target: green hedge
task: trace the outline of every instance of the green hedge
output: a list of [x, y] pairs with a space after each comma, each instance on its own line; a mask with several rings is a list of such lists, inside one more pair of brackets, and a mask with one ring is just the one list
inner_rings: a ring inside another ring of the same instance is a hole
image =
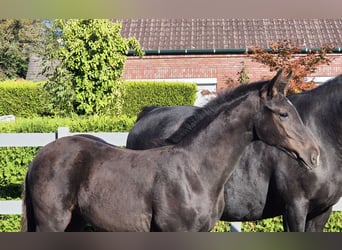
[[45, 113], [46, 102], [46, 98], [43, 97], [43, 93], [42, 89], [43, 83], [39, 83], [26, 81], [20, 81], [8, 80], [10, 81], [0, 82], [0, 115], [12, 115], [24, 117], [30, 117], [33, 115], [41, 115]]
[[129, 131], [132, 126], [134, 125], [136, 117], [128, 117], [124, 115], [119, 117], [103, 116], [76, 116], [68, 118], [64, 118], [56, 117], [53, 118], [49, 117], [35, 117], [28, 119], [19, 117], [13, 122], [0, 122], [0, 133], [29, 133], [52, 132], [56, 132], [58, 127], [69, 127], [71, 132], [124, 132]]
[[4, 200], [16, 199], [20, 198], [22, 190], [22, 184], [27, 171], [28, 166], [36, 154], [39, 148], [37, 147], [1, 147], [0, 150], [0, 199]]
[[[137, 82], [125, 81], [124, 86], [125, 91], [124, 98], [124, 105], [122, 114], [134, 117], [138, 114], [143, 106], [152, 105], [168, 106], [179, 105], [192, 105], [195, 103], [197, 87], [195, 83], [183, 83], [153, 82]], [[43, 89], [44, 83], [37, 83], [25, 81], [7, 81], [5, 82], [0, 82], [0, 115], [14, 115], [18, 117], [31, 117], [48, 115], [47, 108], [49, 104]]]
[[196, 95], [197, 87], [195, 83], [163, 82], [125, 82], [125, 96], [123, 110], [123, 114], [130, 116], [136, 116], [140, 111], [142, 107], [150, 105], [166, 106], [183, 105], [193, 105], [196, 99]]

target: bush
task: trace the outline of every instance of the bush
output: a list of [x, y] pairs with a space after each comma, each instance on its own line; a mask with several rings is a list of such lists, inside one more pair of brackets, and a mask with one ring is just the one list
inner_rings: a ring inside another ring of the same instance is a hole
[[30, 117], [45, 114], [47, 105], [47, 100], [43, 96], [43, 83], [38, 83], [26, 81], [16, 81], [12, 80], [8, 81], [0, 82], [0, 115], [12, 115], [24, 117]]
[[326, 223], [324, 231], [327, 232], [342, 232], [342, 211], [334, 211], [330, 217], [329, 218], [328, 222]]
[[196, 95], [197, 87], [195, 83], [165, 82], [134, 82], [128, 81], [124, 83], [125, 92], [123, 110], [123, 114], [130, 116], [136, 116], [140, 111], [142, 107], [152, 105], [164, 106], [187, 105], [193, 105], [196, 99]]
[[39, 148], [37, 147], [2, 147], [0, 150], [0, 195], [0, 199], [16, 199], [20, 197], [22, 190], [22, 184], [24, 180], [29, 164], [32, 160], [36, 154]]
[[279, 216], [278, 217], [261, 220], [252, 222], [247, 222], [243, 223], [242, 227], [242, 231], [247, 232], [281, 232], [283, 231], [282, 218], [283, 217]]
[[21, 228], [21, 215], [0, 215], [0, 232], [20, 232]]
[[6, 122], [0, 123], [0, 133], [33, 133], [56, 132], [58, 127], [69, 127], [71, 132], [125, 132], [129, 131], [134, 124], [136, 118], [123, 115], [119, 117], [101, 116], [74, 116], [69, 118], [53, 117], [55, 118], [47, 117], [36, 117], [28, 119], [19, 117], [13, 122]]
[[[179, 105], [193, 105], [196, 98], [196, 84], [188, 83], [141, 82], [136, 82], [126, 81], [123, 86], [125, 94], [122, 114], [127, 116], [134, 117], [139, 113], [142, 107], [150, 105], [170, 106]], [[20, 117], [48, 116], [49, 114], [50, 104], [43, 88], [44, 82], [39, 83], [24, 81], [7, 81], [5, 82], [0, 82], [0, 115], [7, 115], [11, 114]]]
[[[45, 62], [58, 61], [47, 81], [45, 88], [49, 94], [51, 103], [51, 112], [60, 115], [68, 115], [74, 113], [81, 115], [106, 114], [110, 114], [121, 115], [122, 94], [122, 82], [121, 78], [124, 68], [126, 60], [126, 56], [131, 48], [141, 57], [143, 53], [139, 43], [135, 38], [123, 38], [121, 35], [121, 24], [112, 22], [106, 19], [57, 19], [52, 22], [48, 33], [50, 38], [45, 53]], [[52, 70], [49, 66], [46, 70]]]

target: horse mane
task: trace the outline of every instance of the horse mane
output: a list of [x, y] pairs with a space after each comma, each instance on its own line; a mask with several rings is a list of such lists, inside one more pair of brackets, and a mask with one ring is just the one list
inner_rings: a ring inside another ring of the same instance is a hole
[[264, 84], [270, 81], [259, 81], [253, 83], [240, 85], [240, 86], [232, 90], [229, 90], [220, 94], [215, 98], [210, 101], [204, 106], [201, 108], [196, 109], [192, 115], [186, 119], [184, 121], [180, 126], [170, 137], [166, 139], [166, 142], [172, 144], [176, 144], [183, 140], [187, 135], [192, 134], [196, 134], [200, 131], [207, 127], [210, 123], [213, 120], [224, 110], [230, 110], [239, 105], [242, 101], [246, 99], [248, 95], [251, 91], [260, 90]]

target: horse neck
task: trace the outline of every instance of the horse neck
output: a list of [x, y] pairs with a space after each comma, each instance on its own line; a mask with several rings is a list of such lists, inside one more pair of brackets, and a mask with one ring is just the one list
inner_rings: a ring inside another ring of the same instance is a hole
[[289, 97], [293, 99], [293, 103], [297, 109], [304, 123], [309, 127], [316, 137], [333, 142], [333, 144], [337, 146], [341, 149], [342, 147], [342, 139], [340, 136], [342, 133], [342, 115], [341, 117], [342, 109], [341, 101], [342, 93], [342, 86], [331, 88], [326, 88], [321, 91], [318, 89], [291, 97]]
[[209, 184], [220, 188], [226, 182], [239, 158], [247, 146], [253, 139], [253, 121], [252, 117], [257, 105], [253, 104], [248, 98], [229, 112], [223, 110], [218, 117], [211, 122], [207, 127], [198, 134], [191, 144], [187, 146], [199, 163], [197, 167], [202, 177], [205, 176]]
[[342, 169], [342, 138], [340, 135], [342, 134], [342, 108], [341, 101], [342, 85], [328, 85], [319, 87], [311, 91], [293, 95], [289, 97], [297, 109], [303, 121], [310, 129], [316, 139], [321, 146], [322, 150], [328, 149], [330, 152], [334, 150], [335, 159], [337, 159], [341, 164], [333, 164], [330, 166], [335, 166], [340, 169]]

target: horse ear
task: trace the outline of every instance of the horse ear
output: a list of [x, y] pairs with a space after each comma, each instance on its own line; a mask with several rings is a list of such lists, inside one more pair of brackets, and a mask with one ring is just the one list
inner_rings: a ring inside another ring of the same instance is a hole
[[280, 82], [282, 82], [284, 86], [283, 87], [283, 94], [286, 95], [288, 90], [290, 80], [292, 77], [292, 73], [293, 73], [291, 69], [290, 71], [283, 81]]
[[290, 72], [288, 76], [283, 81], [282, 78], [283, 71], [284, 70], [280, 69], [270, 82], [261, 90], [261, 96], [266, 99], [267, 98], [272, 98], [277, 95], [280, 94], [286, 95], [287, 90], [288, 86], [288, 82], [292, 74], [292, 72]]

